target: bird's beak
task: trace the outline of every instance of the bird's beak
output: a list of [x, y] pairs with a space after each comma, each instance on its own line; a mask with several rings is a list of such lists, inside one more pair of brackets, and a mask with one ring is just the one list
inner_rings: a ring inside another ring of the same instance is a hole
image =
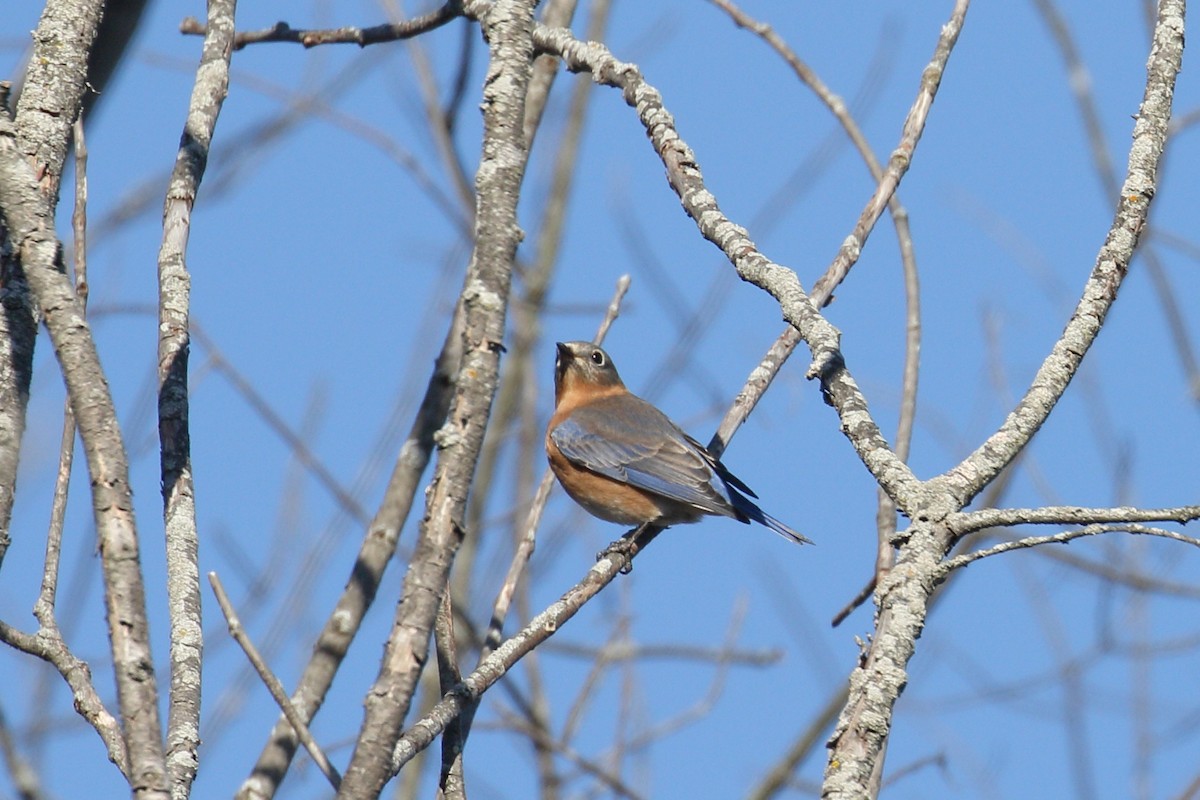
[[565, 370], [567, 366], [574, 358], [574, 352], [570, 346], [563, 342], [557, 342], [556, 345], [557, 350], [556, 363], [557, 372], [561, 374]]
[[556, 343], [557, 352], [555, 364], [554, 384], [555, 386], [556, 404], [563, 390], [563, 384], [565, 380], [574, 356], [572, 349], [566, 343], [560, 342]]

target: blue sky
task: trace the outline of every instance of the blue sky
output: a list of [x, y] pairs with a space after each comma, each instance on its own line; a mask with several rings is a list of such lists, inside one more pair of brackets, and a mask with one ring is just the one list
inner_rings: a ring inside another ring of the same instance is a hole
[[[419, 399], [467, 258], [454, 226], [394, 154], [409, 153], [444, 191], [449, 185], [427, 130], [410, 48], [258, 46], [235, 54], [234, 78], [191, 229], [192, 313], [206, 336], [371, 514]], [[1198, 746], [1196, 595], [1124, 589], [1042, 552], [1020, 552], [973, 565], [942, 597], [918, 646], [887, 758], [888, 773], [929, 758], [944, 759], [895, 782], [888, 797], [1176, 796], [1193, 780]], [[1032, 3], [974, 4], [900, 195], [911, 216], [923, 292], [922, 375], [912, 465], [922, 479], [947, 470], [997, 427], [1061, 331], [1112, 219], [1058, 49]], [[717, 645], [741, 612], [738, 648], [782, 654], [771, 667], [734, 666], [709, 713], [633, 757], [623, 777], [650, 797], [744, 796], [845, 680], [872, 622], [866, 608], [832, 631], [827, 622], [869, 577], [874, 551], [875, 488], [798, 358], [788, 365], [724, 458], [771, 512], [818, 542], [801, 550], [762, 530], [719, 519], [669, 531], [555, 639], [597, 646], [625, 619], [629, 638], [642, 644]], [[634, 284], [606, 345], [625, 379], [703, 441], [783, 324], [772, 299], [738, 279], [682, 212], [635, 116], [612, 89], [595, 87], [541, 349], [540, 420], [550, 415], [553, 341], [590, 338], [620, 274]], [[707, 2], [615, 3], [606, 43], [659, 89], [724, 211], [809, 288], [833, 257], [872, 190], [868, 174], [825, 111], [766, 46]], [[182, 14], [204, 15], [199, 3], [153, 3], [131, 53], [88, 129], [93, 325], [130, 449], [155, 636], [166, 664], [158, 462], [154, 435], [155, 271], [163, 187], [179, 138], [200, 41], [177, 33]], [[348, 571], [363, 526], [342, 512], [197, 343], [193, 348], [193, 442], [203, 570], [219, 570], [261, 645], [278, 614], [292, 614], [271, 661], [290, 686]], [[1200, 422], [1144, 260], [1138, 260], [1083, 371], [1029, 450], [1003, 503], [1164, 506], [1196, 502]], [[770, 23], [851, 107], [880, 158], [891, 152], [951, 3], [808, 3], [762, 0], [745, 9]], [[889, 437], [898, 416], [904, 309], [895, 233], [883, 219], [827, 316], [842, 330], [845, 358]], [[0, 618], [30, 629], [61, 423], [62, 383], [45, 336], [39, 342], [13, 538], [0, 587]], [[1148, 36], [1141, 3], [1095, 5], [1074, 0], [1060, 4], [1087, 69], [1109, 155], [1120, 173], [1144, 83]], [[228, 796], [247, 772], [276, 713], [259, 684], [226, 694], [245, 666], [206, 593], [205, 747], [195, 797]], [[674, 660], [645, 660], [600, 682], [573, 747], [600, 760], [620, 723], [622, 680], [634, 681], [634, 723], [649, 727], [694, 706], [709, 692], [715, 668]], [[1200, 167], [1194, 125], [1172, 141], [1148, 236], [1181, 305], [1193, 346], [1199, 331], [1188, 301], [1200, 295], [1194, 236]], [[94, 734], [75, 722], [68, 695], [51, 675], [52, 696], [5, 692], [4, 713], [18, 726], [40, 712], [70, 727], [39, 754], [49, 788], [59, 796], [116, 796], [124, 790]], [[65, 559], [64, 610], [79, 615], [70, 639], [111, 698], [90, 516], [84, 471], [77, 467]], [[533, 612], [579, 579], [618, 527], [590, 519], [556, 491], [530, 571]], [[398, 596], [402, 569], [395, 566], [314, 731], [343, 767]], [[469, 747], [468, 786], [483, 799], [532, 796], [530, 750], [493, 730], [499, 711], [487, 703]], [[1194, 587], [1200, 556], [1181, 545], [1114, 535], [1075, 543], [1054, 552]], [[260, 3], [241, 7], [238, 28], [372, 24], [385, 18], [375, 3]], [[560, 76], [526, 179], [521, 212], [531, 256], [571, 85], [580, 77]], [[488, 507], [474, 616], [481, 619], [508, 562], [505, 492], [498, 490]], [[549, 651], [540, 661], [559, 725], [587, 676], [589, 664]], [[456, 144], [469, 172], [478, 158], [478, 100], [485, 50], [478, 41]], [[0, 35], [0, 76], [11, 76], [38, 11], [26, 2], [8, 10]], [[462, 36], [456, 24], [421, 39], [445, 99]], [[717, 297], [678, 372], [664, 370], [683, 324], [709, 293]], [[255, 138], [296, 99], [313, 93], [321, 104], [259, 145]], [[326, 796], [306, 757], [300, 756], [285, 797]], [[35, 686], [41, 668], [5, 652], [0, 658], [7, 685]], [[1176, 117], [1195, 110], [1200, 96], [1187, 60], [1176, 93]], [[288, 597], [318, 541], [326, 568], [299, 597]], [[119, 227], [103, 222], [140, 191], [150, 199]], [[799, 774], [816, 783], [825, 764], [820, 747]], [[248, 600], [250, 580], [267, 571], [266, 593]], [[415, 539], [415, 511], [401, 545]]]

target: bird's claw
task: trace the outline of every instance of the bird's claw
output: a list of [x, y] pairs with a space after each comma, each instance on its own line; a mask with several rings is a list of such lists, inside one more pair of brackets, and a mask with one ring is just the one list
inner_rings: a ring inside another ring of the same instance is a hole
[[632, 572], [633, 566], [633, 557], [638, 551], [638, 547], [633, 537], [625, 536], [614, 541], [596, 555], [597, 562], [613, 555], [624, 557], [624, 563], [620, 570], [621, 574], [628, 574]]

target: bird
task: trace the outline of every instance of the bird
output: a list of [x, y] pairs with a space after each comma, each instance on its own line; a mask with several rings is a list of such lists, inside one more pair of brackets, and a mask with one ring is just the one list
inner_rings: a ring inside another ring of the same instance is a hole
[[555, 408], [547, 428], [545, 445], [550, 467], [569, 496], [591, 514], [603, 520], [627, 525], [664, 527], [695, 522], [708, 515], [729, 517], [745, 524], [757, 522], [794, 543], [812, 543], [809, 539], [770, 515], [749, 499], [758, 496], [704, 447], [650, 403], [628, 391], [608, 354], [601, 347], [586, 341], [556, 342], [555, 383]]

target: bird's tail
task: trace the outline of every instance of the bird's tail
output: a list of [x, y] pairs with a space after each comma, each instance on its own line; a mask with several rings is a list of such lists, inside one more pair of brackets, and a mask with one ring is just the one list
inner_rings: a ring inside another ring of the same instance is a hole
[[745, 521], [754, 521], [766, 527], [790, 541], [799, 544], [812, 544], [811, 540], [791, 528], [779, 520], [768, 514], [750, 500], [736, 491], [730, 491], [732, 506], [745, 517]]

